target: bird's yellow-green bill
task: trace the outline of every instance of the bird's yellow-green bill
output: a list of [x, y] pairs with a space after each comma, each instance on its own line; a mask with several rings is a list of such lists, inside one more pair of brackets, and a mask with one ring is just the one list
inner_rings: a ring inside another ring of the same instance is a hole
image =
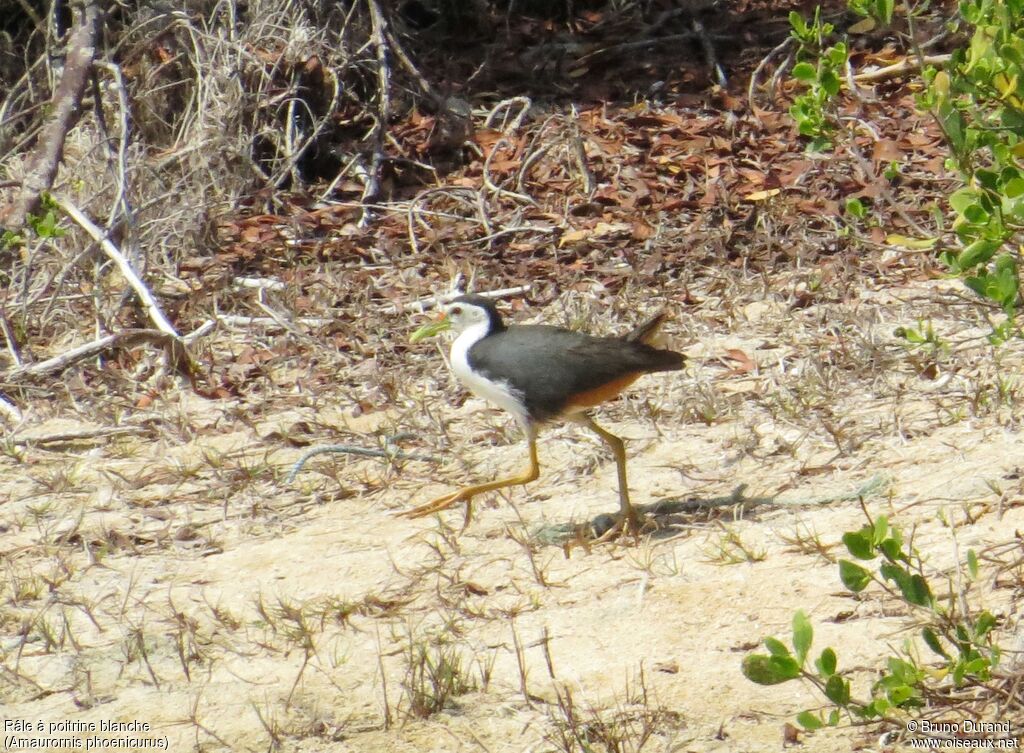
[[443, 331], [450, 329], [452, 322], [444, 315], [442, 318], [429, 322], [418, 329], [410, 336], [410, 343], [416, 343], [423, 339], [434, 336]]

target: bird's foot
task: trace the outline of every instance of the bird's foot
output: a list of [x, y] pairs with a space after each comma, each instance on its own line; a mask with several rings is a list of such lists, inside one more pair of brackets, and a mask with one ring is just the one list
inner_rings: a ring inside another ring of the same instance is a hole
[[458, 491], [445, 495], [425, 504], [415, 507], [415, 508], [397, 513], [398, 516], [413, 519], [427, 516], [447, 509], [461, 501], [465, 501], [469, 506], [472, 495], [466, 495], [466, 489], [460, 489]]
[[591, 523], [595, 542], [600, 543], [621, 539], [630, 535], [637, 542], [640, 536], [657, 529], [658, 525], [654, 519], [642, 515], [633, 507], [616, 515], [604, 514], [597, 516]]
[[461, 501], [466, 504], [464, 521], [461, 531], [465, 531], [472, 519], [472, 507], [473, 489], [465, 488], [443, 496], [423, 505], [398, 513], [397, 516], [413, 519], [427, 516], [447, 509]]

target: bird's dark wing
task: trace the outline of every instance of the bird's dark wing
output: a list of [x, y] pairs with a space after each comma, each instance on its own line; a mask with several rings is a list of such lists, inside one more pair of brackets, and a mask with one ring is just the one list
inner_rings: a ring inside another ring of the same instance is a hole
[[593, 391], [632, 375], [683, 368], [683, 358], [680, 354], [617, 338], [600, 338], [551, 326], [529, 325], [511, 327], [483, 339], [470, 348], [468, 356], [471, 367], [490, 379], [504, 381], [525, 397], [527, 409], [536, 421], [551, 418], [562, 412], [573, 396]]

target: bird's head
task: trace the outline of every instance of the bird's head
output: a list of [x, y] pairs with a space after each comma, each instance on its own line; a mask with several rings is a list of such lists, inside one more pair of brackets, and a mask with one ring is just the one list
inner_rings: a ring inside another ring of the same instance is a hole
[[439, 317], [421, 327], [412, 334], [410, 341], [414, 343], [450, 329], [459, 334], [474, 326], [485, 324], [487, 334], [505, 328], [501, 318], [492, 301], [479, 296], [468, 295], [460, 296], [445, 304]]

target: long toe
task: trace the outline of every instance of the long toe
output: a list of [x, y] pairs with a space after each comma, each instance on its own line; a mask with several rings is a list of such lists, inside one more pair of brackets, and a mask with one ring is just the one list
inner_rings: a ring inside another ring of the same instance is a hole
[[621, 539], [627, 536], [633, 537], [634, 541], [638, 541], [641, 535], [655, 529], [657, 525], [653, 520], [642, 515], [632, 508], [628, 512], [615, 515], [605, 513], [595, 517], [591, 523], [594, 538], [598, 543]]
[[462, 499], [462, 492], [458, 491], [441, 497], [423, 505], [418, 506], [410, 510], [404, 511], [397, 514], [398, 516], [413, 519], [427, 516], [446, 509], [455, 504]]

